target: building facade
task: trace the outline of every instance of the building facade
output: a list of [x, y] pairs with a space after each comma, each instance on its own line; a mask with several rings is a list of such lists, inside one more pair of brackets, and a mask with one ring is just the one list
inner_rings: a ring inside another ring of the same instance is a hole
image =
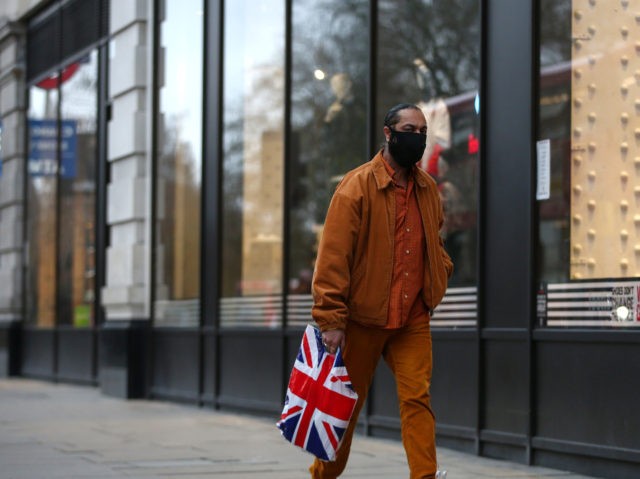
[[[640, 473], [640, 295], [640, 11], [629, 0], [415, 0], [12, 0], [0, 8], [0, 374], [94, 385], [106, 394], [124, 398], [147, 397], [278, 416], [303, 327], [310, 321], [310, 285], [318, 239], [333, 189], [345, 172], [373, 157], [382, 143], [382, 116], [395, 103], [410, 101], [422, 107], [429, 124], [428, 148], [419, 165], [436, 178], [447, 216], [441, 235], [456, 267], [446, 298], [433, 315], [434, 365], [432, 391], [439, 443], [476, 454], [572, 470], [600, 477], [632, 478]], [[391, 372], [381, 363], [359, 429], [366, 434], [399, 438], [397, 400]]]

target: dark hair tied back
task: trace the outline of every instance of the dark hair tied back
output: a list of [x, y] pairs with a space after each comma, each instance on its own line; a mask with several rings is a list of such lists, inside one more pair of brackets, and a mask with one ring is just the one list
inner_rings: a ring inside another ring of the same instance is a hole
[[407, 109], [411, 109], [421, 111], [421, 110], [417, 105], [409, 103], [401, 103], [394, 106], [389, 110], [385, 116], [384, 121], [384, 126], [391, 127], [396, 124], [400, 121], [400, 111]]

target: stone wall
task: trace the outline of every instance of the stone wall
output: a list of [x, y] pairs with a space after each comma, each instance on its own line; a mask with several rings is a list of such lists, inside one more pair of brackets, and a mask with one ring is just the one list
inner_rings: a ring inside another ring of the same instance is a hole
[[149, 152], [150, 110], [148, 95], [148, 58], [152, 53], [147, 45], [148, 33], [148, 2], [144, 0], [112, 0], [111, 7], [109, 57], [109, 86], [111, 110], [111, 118], [108, 128], [108, 158], [110, 170], [110, 181], [107, 192], [107, 221], [110, 237], [107, 252], [107, 269], [106, 286], [103, 291], [103, 302], [107, 320], [122, 319], [145, 319], [149, 317], [149, 306], [150, 196], [151, 186], [148, 156]]
[[24, 165], [25, 159], [24, 144], [25, 126], [24, 45], [24, 30], [22, 26], [8, 21], [0, 22], [0, 119], [1, 123], [0, 150], [1, 165], [0, 184], [0, 321], [11, 321], [21, 319], [22, 311], [24, 249]]

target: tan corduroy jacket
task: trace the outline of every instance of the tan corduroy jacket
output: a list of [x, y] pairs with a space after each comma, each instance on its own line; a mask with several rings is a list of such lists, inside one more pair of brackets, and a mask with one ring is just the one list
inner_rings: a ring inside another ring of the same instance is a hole
[[[395, 217], [395, 195], [392, 180], [386, 169], [381, 151], [370, 161], [347, 173], [337, 187], [330, 204], [325, 222], [316, 262], [312, 287], [314, 301], [312, 316], [322, 331], [334, 329], [344, 329], [349, 319], [367, 326], [382, 327], [386, 326], [393, 264]], [[453, 267], [450, 257], [446, 252], [439, 234], [443, 221], [442, 205], [435, 181], [425, 171], [415, 168], [415, 190], [422, 219], [426, 241], [425, 273], [422, 297], [428, 309], [433, 310], [443, 298]]]

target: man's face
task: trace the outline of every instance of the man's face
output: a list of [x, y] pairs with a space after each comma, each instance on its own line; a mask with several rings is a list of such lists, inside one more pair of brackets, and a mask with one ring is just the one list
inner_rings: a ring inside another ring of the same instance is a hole
[[[415, 109], [410, 108], [399, 111], [400, 121], [393, 126], [393, 130], [401, 132], [407, 132], [420, 133], [426, 135], [427, 133], [427, 127], [426, 120], [422, 112]], [[385, 126], [383, 130], [387, 141], [389, 141], [391, 130], [389, 127]]]

